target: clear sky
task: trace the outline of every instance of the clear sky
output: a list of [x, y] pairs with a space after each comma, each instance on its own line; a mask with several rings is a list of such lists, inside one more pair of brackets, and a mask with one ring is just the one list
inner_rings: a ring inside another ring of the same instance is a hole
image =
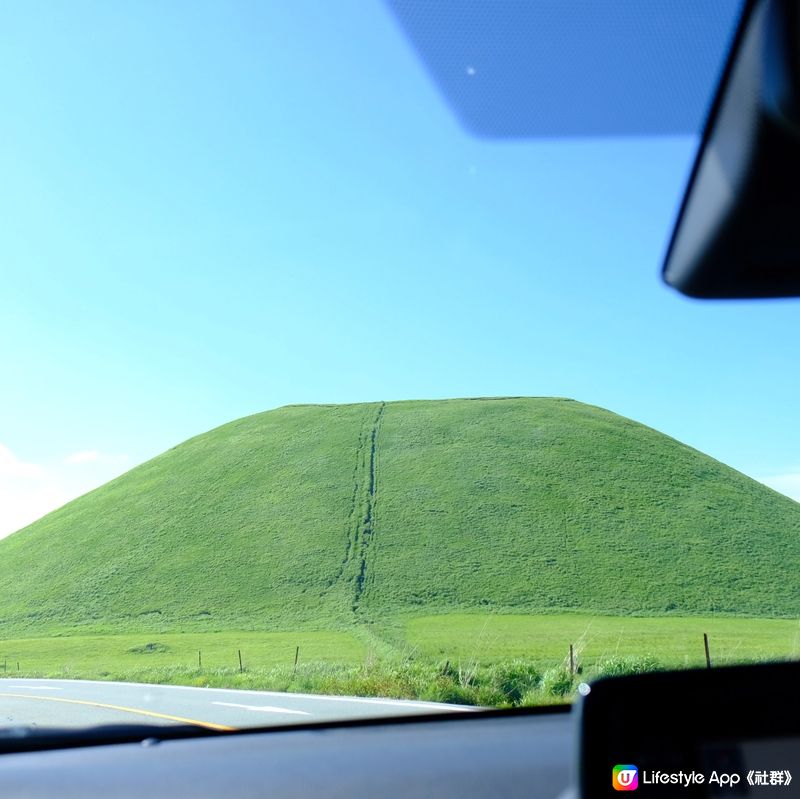
[[597, 404], [644, 422], [800, 499], [800, 372], [797, 349], [800, 302], [700, 303], [681, 298], [660, 283], [659, 266], [697, 143], [695, 136], [498, 142], [472, 138], [460, 128], [387, 10], [377, 2], [161, 3], [24, 3], [5, 15], [0, 38], [0, 87], [4, 120], [0, 133], [0, 376], [0, 536], [190, 436], [236, 418], [285, 404], [498, 395], [558, 395]]

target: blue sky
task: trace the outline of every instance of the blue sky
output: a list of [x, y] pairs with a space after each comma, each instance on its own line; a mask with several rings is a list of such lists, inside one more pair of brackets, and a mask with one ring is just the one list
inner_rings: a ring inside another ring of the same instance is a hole
[[700, 303], [682, 298], [661, 284], [658, 270], [696, 145], [695, 136], [502, 142], [476, 139], [464, 134], [385, 8], [363, 2], [306, 3], [176, 4], [25, 3], [9, 15], [0, 34], [0, 85], [5, 113], [1, 136], [0, 342], [0, 535], [194, 434], [247, 414], [289, 403], [496, 395], [559, 395], [597, 404], [644, 422], [800, 498], [800, 371], [796, 346], [800, 309], [798, 302]]

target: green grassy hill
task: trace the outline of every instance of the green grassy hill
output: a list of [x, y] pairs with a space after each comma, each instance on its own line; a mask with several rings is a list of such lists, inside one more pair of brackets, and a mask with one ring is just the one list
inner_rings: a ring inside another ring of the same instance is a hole
[[260, 630], [338, 627], [352, 622], [471, 611], [544, 613], [567, 610], [606, 614], [800, 616], [800, 505], [669, 437], [605, 410], [564, 399], [512, 398], [286, 407], [239, 420], [189, 440], [0, 542], [0, 637], [80, 629], [99, 632]]

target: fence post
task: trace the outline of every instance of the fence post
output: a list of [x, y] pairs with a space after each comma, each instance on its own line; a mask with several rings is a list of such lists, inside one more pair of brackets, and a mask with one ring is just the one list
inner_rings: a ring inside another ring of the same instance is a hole
[[299, 646], [297, 646], [295, 655], [293, 672], [292, 677], [294, 678], [296, 672], [299, 656]]
[[573, 677], [575, 673], [574, 651], [573, 644], [569, 644], [569, 654], [570, 673]]
[[201, 652], [202, 651], [198, 650], [198, 668], [201, 669], [202, 669], [202, 661]]
[[241, 650], [238, 650], [239, 668], [240, 673], [244, 672], [243, 671], [242, 657]]
[[703, 635], [706, 661], [707, 668], [711, 668], [711, 662], [709, 648], [708, 636], [705, 632]]

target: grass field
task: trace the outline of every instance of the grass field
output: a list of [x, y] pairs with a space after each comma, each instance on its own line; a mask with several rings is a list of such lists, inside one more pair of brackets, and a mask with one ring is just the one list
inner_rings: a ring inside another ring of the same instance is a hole
[[293, 665], [297, 646], [302, 656], [302, 662], [326, 662], [347, 665], [364, 663], [368, 648], [352, 634], [335, 631], [300, 632], [289, 633], [262, 633], [244, 632], [138, 635], [85, 635], [5, 640], [0, 642], [0, 675], [5, 663], [9, 674], [19, 672], [81, 677], [121, 676], [150, 669], [174, 669], [193, 670], [198, 667], [198, 652], [201, 652], [202, 667], [210, 670], [230, 668], [238, 670], [238, 651], [242, 652], [244, 666], [248, 669], [268, 669], [278, 666]]
[[[800, 621], [774, 619], [597, 617], [573, 614], [533, 615], [464, 614], [399, 619], [385, 638], [375, 633], [332, 631], [272, 633], [243, 632], [141, 635], [72, 636], [7, 640], [0, 643], [0, 677], [37, 676], [124, 680], [222, 687], [402, 697], [498, 706], [569, 701], [580, 683], [598, 676], [673, 667], [705, 666], [703, 633], [708, 633], [714, 666], [800, 657]], [[569, 673], [568, 647], [573, 644], [575, 675]], [[242, 651], [242, 670], [239, 666], [238, 652]]]
[[425, 617], [410, 619], [405, 623], [405, 640], [425, 657], [433, 659], [446, 657], [456, 660], [475, 660], [486, 664], [510, 659], [523, 658], [544, 669], [565, 661], [571, 642], [579, 661], [591, 668], [598, 662], [612, 658], [648, 657], [665, 666], [684, 667], [705, 665], [703, 634], [708, 634], [713, 662], [718, 665], [772, 658], [800, 657], [800, 624], [799, 620], [677, 617], [651, 618], [623, 617], [603, 617], [567, 614], [543, 616], [505, 615], [495, 616], [475, 614]]
[[430, 663], [441, 662], [491, 664], [521, 658], [544, 670], [564, 663], [571, 643], [577, 659], [588, 667], [608, 658], [648, 657], [665, 666], [696, 666], [704, 664], [703, 632], [708, 634], [714, 664], [723, 665], [737, 662], [800, 657], [800, 621], [775, 619], [598, 617], [575, 614], [521, 615], [456, 614], [452, 615], [411, 618], [400, 622], [403, 635], [392, 643], [343, 631], [306, 631], [275, 633], [236, 632], [175, 634], [73, 635], [43, 638], [28, 638], [0, 640], [0, 674], [5, 663], [10, 674], [19, 668], [27, 673], [97, 675], [105, 672], [119, 674], [150, 668], [196, 668], [200, 651], [204, 668], [211, 669], [238, 668], [238, 651], [242, 651], [245, 668], [252, 670], [292, 665], [299, 646], [302, 663], [360, 665], [375, 659], [410, 659]]

